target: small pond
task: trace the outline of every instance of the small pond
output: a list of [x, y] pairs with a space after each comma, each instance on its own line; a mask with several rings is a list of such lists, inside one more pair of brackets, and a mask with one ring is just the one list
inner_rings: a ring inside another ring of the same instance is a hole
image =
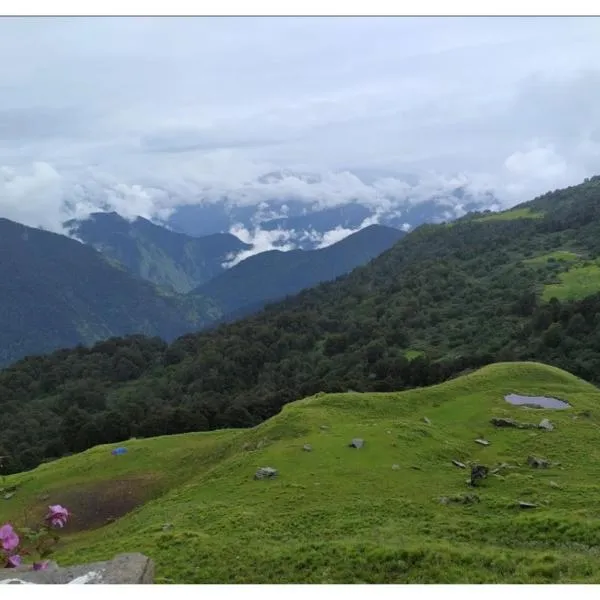
[[548, 397], [525, 396], [514, 394], [505, 395], [505, 400], [511, 404], [515, 405], [524, 406], [535, 408], [558, 409], [565, 409], [570, 407], [571, 405], [564, 401]]

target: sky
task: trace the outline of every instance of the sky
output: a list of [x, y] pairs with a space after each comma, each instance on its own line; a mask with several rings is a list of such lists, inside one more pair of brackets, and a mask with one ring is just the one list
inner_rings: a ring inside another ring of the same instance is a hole
[[[240, 203], [256, 203], [277, 194], [291, 194], [331, 206], [357, 197], [376, 205], [407, 194], [425, 199], [433, 190], [466, 184], [474, 190], [492, 190], [505, 207], [600, 173], [600, 18], [403, 18], [258, 18], [56, 18], [0, 18], [0, 204], [0, 216], [57, 231], [67, 216], [81, 216], [98, 209], [114, 209], [125, 216], [166, 217], [176, 204], [216, 201], [224, 196]], [[406, 174], [419, 176], [418, 183], [407, 184]], [[285, 177], [263, 177], [284, 169]]]

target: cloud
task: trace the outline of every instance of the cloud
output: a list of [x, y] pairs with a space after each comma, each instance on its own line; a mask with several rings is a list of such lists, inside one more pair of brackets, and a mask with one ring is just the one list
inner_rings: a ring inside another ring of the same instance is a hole
[[[0, 54], [12, 58], [0, 65], [0, 216], [59, 231], [62, 220], [97, 210], [115, 210], [127, 217], [166, 218], [177, 205], [224, 202], [241, 206], [265, 205], [259, 210], [279, 217], [292, 199], [315, 209], [356, 201], [381, 211], [405, 212], [432, 199], [446, 204], [450, 217], [462, 211], [461, 191], [505, 207], [597, 173], [600, 156], [600, 77], [596, 59], [600, 53], [600, 20], [569, 18], [368, 18], [163, 19], [157, 18], [34, 19], [0, 20]], [[246, 234], [263, 248], [276, 243], [258, 228], [262, 214]]]
[[230, 257], [222, 266], [226, 268], [232, 267], [253, 255], [272, 250], [289, 251], [296, 247], [292, 240], [293, 232], [277, 229], [270, 231], [261, 230], [259, 227], [250, 230], [239, 224], [232, 226], [229, 232], [237, 237], [243, 242], [252, 246], [251, 248]]

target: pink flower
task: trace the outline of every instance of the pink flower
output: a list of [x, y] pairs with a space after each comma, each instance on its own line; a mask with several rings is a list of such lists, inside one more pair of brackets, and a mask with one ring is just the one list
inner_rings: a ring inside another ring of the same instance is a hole
[[8, 558], [8, 566], [11, 567], [20, 567], [22, 558], [18, 555], [14, 555], [9, 557]]
[[62, 528], [66, 523], [70, 514], [68, 510], [60, 505], [50, 505], [49, 508], [49, 512], [46, 516], [46, 520], [54, 527], [58, 527]]
[[33, 569], [34, 571], [45, 570], [47, 569], [49, 565], [49, 561], [43, 561], [41, 562], [37, 562], [33, 563]]
[[9, 552], [13, 550], [18, 546], [20, 541], [19, 536], [15, 532], [13, 528], [10, 524], [4, 524], [0, 529], [0, 541], [4, 550]]

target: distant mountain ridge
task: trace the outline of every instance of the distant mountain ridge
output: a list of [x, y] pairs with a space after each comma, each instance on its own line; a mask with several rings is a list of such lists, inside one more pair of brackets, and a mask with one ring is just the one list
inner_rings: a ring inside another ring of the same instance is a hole
[[121, 263], [131, 272], [162, 287], [169, 288], [179, 293], [185, 293], [214, 277], [225, 269], [224, 263], [237, 253], [252, 248], [230, 233], [216, 233], [198, 238], [172, 231], [141, 217], [132, 221], [126, 219], [114, 212], [107, 213], [94, 213], [84, 220], [70, 220], [64, 224], [71, 235], [92, 246], [110, 258]]
[[256, 311], [262, 305], [294, 294], [325, 281], [333, 280], [366, 263], [391, 247], [405, 235], [403, 231], [379, 225], [372, 225], [357, 232], [328, 247], [317, 250], [294, 250], [286, 252], [275, 250], [258, 254], [250, 257], [194, 290], [194, 292], [210, 299], [220, 306], [225, 317], [231, 313], [241, 315]]
[[0, 217], [0, 364], [7, 364], [27, 355], [46, 353], [56, 349], [91, 343], [109, 337], [137, 333], [171, 339], [190, 331], [199, 329], [221, 314], [208, 302], [198, 297], [181, 297], [160, 294], [155, 286], [132, 275], [122, 267], [117, 267], [92, 247], [61, 235], [25, 226]]

